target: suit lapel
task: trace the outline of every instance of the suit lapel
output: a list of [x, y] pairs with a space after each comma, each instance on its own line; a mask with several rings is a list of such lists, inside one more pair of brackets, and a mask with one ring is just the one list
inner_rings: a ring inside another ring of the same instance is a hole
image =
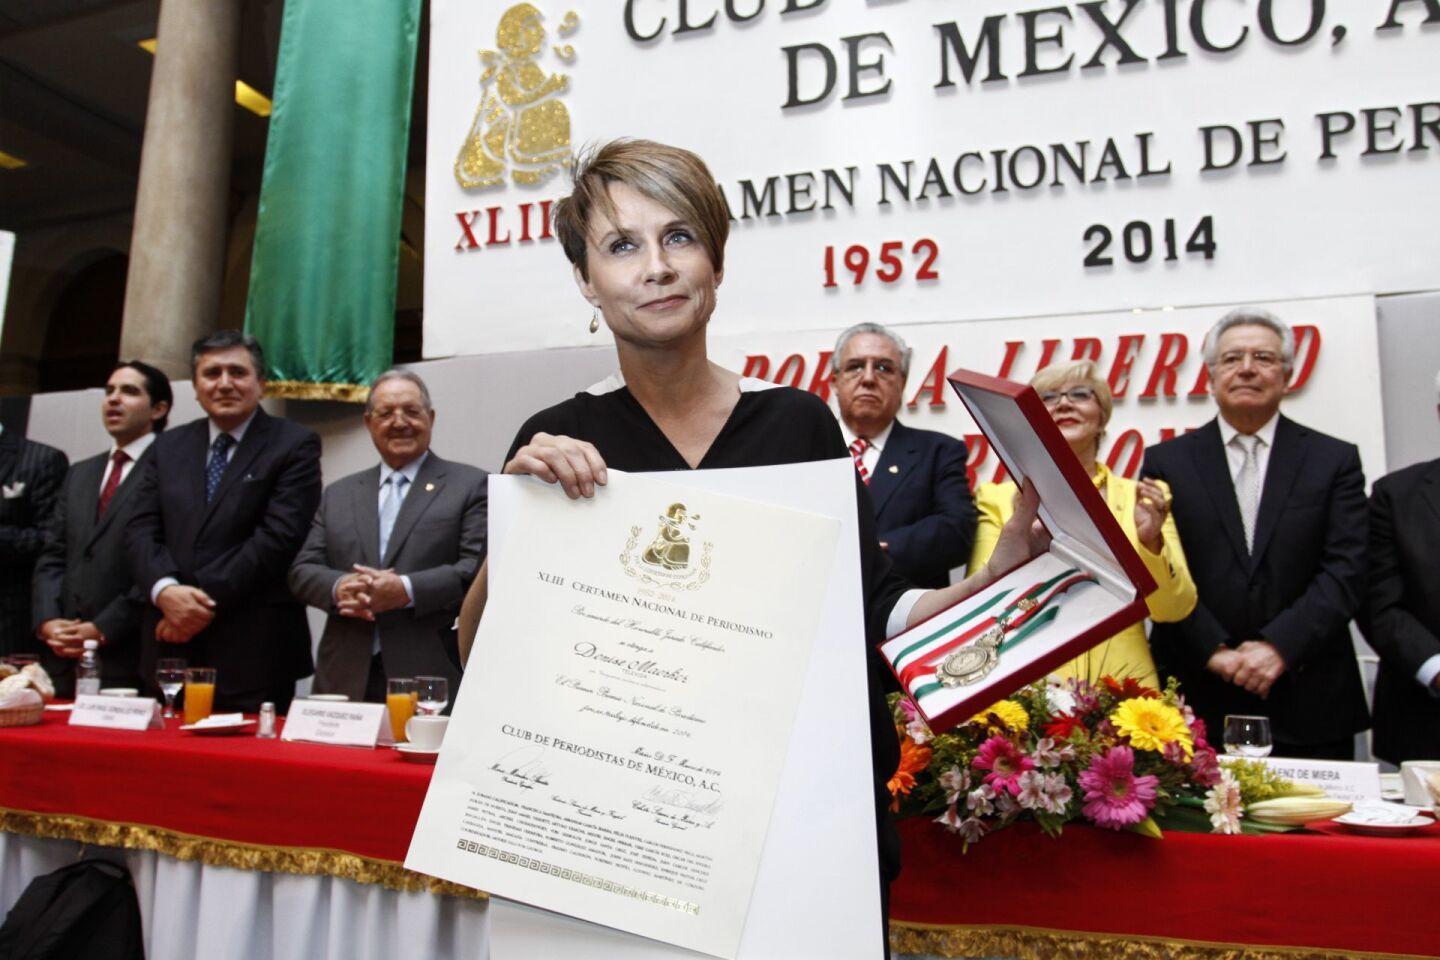
[[875, 514], [879, 515], [897, 488], [904, 483], [916, 461], [915, 434], [896, 420], [870, 480], [869, 488]]
[[1306, 452], [1305, 439], [1306, 430], [1283, 416], [1279, 416], [1273, 448], [1270, 453], [1266, 469], [1265, 482], [1258, 508], [1254, 544], [1251, 559], [1252, 570], [1256, 566], [1274, 532], [1304, 460]]
[[377, 568], [381, 566], [379, 554], [379, 532], [378, 499], [380, 466], [376, 467], [362, 474], [352, 488], [352, 514], [357, 524], [361, 552], [365, 565]]
[[1193, 461], [1197, 475], [1212, 501], [1215, 516], [1219, 518], [1239, 562], [1248, 566], [1249, 556], [1245, 542], [1244, 531], [1227, 457], [1216, 419], [1196, 430]]
[[1420, 495], [1437, 517], [1440, 517], [1440, 460], [1435, 460], [1420, 481]]
[[139, 466], [138, 462], [116, 491], [102, 519], [96, 519], [101, 482], [108, 457], [103, 455], [77, 464], [72, 469], [76, 474], [73, 510], [83, 526], [85, 547], [90, 547], [113, 521], [122, 493], [131, 483]]
[[432, 453], [427, 456], [403, 502], [388, 541], [386, 555], [382, 559], [382, 567], [391, 567], [395, 557], [419, 519], [444, 488], [445, 463]]
[[8, 431], [0, 434], [0, 480], [8, 480], [19, 459], [19, 440]]
[[[203, 527], [232, 488], [241, 482], [268, 441], [273, 425], [271, 419], [263, 410], [257, 408], [255, 415], [224, 471], [214, 496], [207, 505]], [[202, 423], [204, 428], [205, 444], [200, 474], [200, 501], [204, 502], [204, 470], [209, 457], [208, 426]]]

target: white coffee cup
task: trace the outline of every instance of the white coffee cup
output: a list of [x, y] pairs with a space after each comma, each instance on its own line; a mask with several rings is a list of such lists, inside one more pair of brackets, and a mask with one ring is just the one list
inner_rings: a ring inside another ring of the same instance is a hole
[[415, 715], [406, 723], [406, 735], [411, 746], [419, 750], [434, 751], [440, 749], [449, 721], [449, 716]]
[[99, 691], [102, 696], [126, 698], [133, 698], [138, 696], [138, 692], [137, 688], [117, 687], [104, 688]]
[[1429, 807], [1436, 803], [1426, 786], [1426, 779], [1432, 774], [1440, 771], [1440, 760], [1413, 760], [1401, 762], [1401, 778], [1404, 794], [1404, 801], [1406, 805]]

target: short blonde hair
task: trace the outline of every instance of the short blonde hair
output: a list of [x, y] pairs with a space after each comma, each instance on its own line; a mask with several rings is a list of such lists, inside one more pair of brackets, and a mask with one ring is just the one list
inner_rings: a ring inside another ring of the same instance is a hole
[[1107, 425], [1113, 411], [1113, 398], [1108, 382], [1099, 376], [1094, 361], [1084, 360], [1050, 365], [1038, 371], [1029, 382], [1038, 394], [1056, 390], [1068, 383], [1079, 383], [1091, 387], [1102, 412], [1101, 425], [1102, 429]]
[[573, 192], [555, 203], [553, 210], [555, 231], [569, 261], [579, 269], [582, 277], [589, 281], [586, 240], [595, 215], [613, 220], [615, 213], [607, 188], [613, 183], [622, 183], [673, 211], [692, 228], [717, 274], [723, 271], [724, 249], [729, 229], [729, 213], [724, 197], [705, 163], [696, 154], [681, 148], [641, 139], [619, 139], [584, 151], [572, 165]]

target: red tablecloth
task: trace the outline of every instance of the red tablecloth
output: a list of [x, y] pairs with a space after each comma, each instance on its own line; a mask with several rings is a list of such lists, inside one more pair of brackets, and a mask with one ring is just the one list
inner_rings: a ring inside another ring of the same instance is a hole
[[[1057, 952], [1063, 944], [1080, 945], [1066, 955], [1120, 956], [1113, 945], [1125, 944], [1124, 956], [1233, 956], [1236, 944], [1262, 954], [1440, 956], [1440, 824], [1406, 838], [1373, 838], [1334, 832], [1232, 837], [1168, 832], [1163, 840], [1075, 825], [1053, 840], [1030, 824], [1019, 824], [985, 838], [962, 855], [960, 839], [924, 818], [902, 821], [903, 873], [892, 889], [892, 924], [902, 945], [912, 949], [950, 946], [986, 955], [1048, 944]], [[1156, 941], [1157, 951], [1131, 949], [1146, 939]], [[1047, 956], [1041, 948], [1020, 955]]]
[[[897, 946], [914, 951], [971, 955], [1137, 957], [1334, 956], [1340, 954], [1440, 956], [1440, 825], [1418, 838], [1388, 839], [1326, 834], [1222, 837], [1171, 832], [1161, 841], [1072, 825], [1055, 841], [1025, 823], [987, 837], [962, 856], [959, 839], [925, 819], [902, 821], [904, 871], [892, 890], [892, 928]], [[0, 728], [0, 829], [159, 850], [178, 856], [250, 868], [335, 875], [395, 886], [452, 890], [400, 869], [433, 767], [406, 763], [391, 749], [351, 749], [238, 736], [198, 736], [176, 730], [128, 732], [68, 727], [68, 714], [48, 713], [40, 727]]]
[[130, 732], [68, 726], [68, 714], [48, 712], [40, 726], [0, 729], [0, 828], [102, 842], [95, 829], [61, 828], [63, 818], [99, 821], [135, 835], [175, 834], [174, 842], [148, 844], [171, 853], [186, 838], [206, 838], [246, 848], [341, 853], [397, 866], [403, 861], [433, 767], [406, 762], [394, 750], [347, 748], [259, 739], [249, 732], [231, 736], [199, 735], [178, 731], [179, 720], [169, 721], [164, 731]]

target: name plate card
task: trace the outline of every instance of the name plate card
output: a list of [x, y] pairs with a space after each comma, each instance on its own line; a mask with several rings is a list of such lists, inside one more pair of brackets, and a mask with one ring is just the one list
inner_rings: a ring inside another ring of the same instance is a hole
[[393, 743], [386, 704], [324, 701], [297, 699], [292, 704], [286, 717], [281, 739], [287, 741], [302, 741], [371, 748], [378, 744]]
[[141, 731], [162, 728], [160, 707], [157, 701], [149, 698], [82, 695], [77, 697], [71, 712], [69, 721], [70, 725]]
[[[1299, 784], [1321, 786], [1333, 799], [1356, 804], [1381, 801], [1378, 763], [1331, 761], [1268, 757], [1260, 760], [1277, 774]], [[1222, 762], [1233, 758], [1220, 756]]]

